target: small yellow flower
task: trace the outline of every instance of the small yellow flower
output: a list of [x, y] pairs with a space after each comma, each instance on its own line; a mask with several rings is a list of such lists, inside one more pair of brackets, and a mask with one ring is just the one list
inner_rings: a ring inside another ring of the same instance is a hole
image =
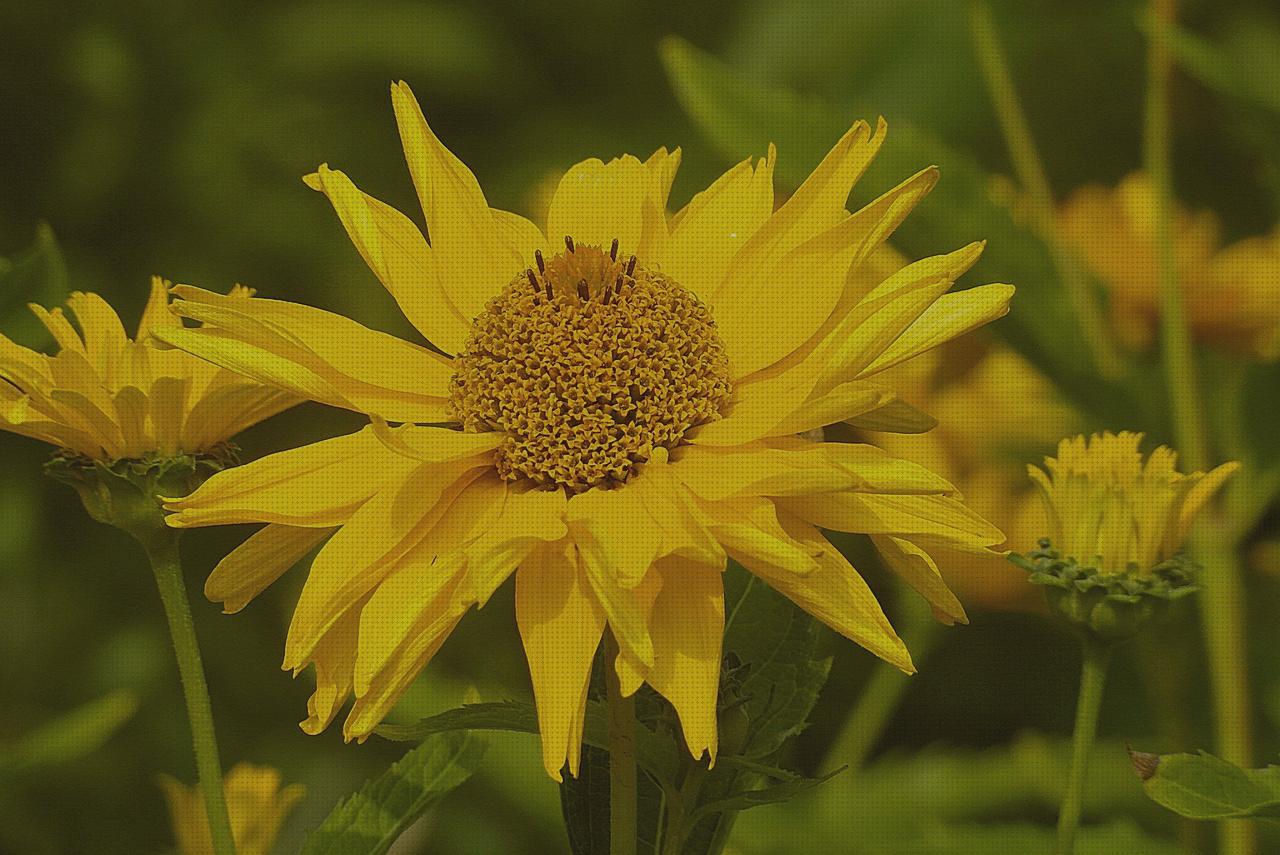
[[[1197, 340], [1274, 359], [1280, 340], [1280, 228], [1266, 236], [1248, 238], [1221, 248], [1219, 220], [1211, 212], [1175, 210], [1174, 229], [1175, 264], [1184, 297], [1187, 319]], [[1061, 207], [1057, 223], [1061, 234], [1108, 286], [1114, 330], [1130, 346], [1143, 349], [1152, 343], [1159, 318], [1160, 294], [1156, 254], [1154, 189], [1147, 176], [1135, 172], [1114, 188], [1091, 185], [1075, 191]]]
[[[148, 341], [151, 331], [182, 324], [168, 309], [167, 283], [157, 277], [152, 280], [150, 297], [134, 339], [129, 339], [115, 311], [97, 294], [75, 292], [67, 302], [77, 326], [58, 308], [31, 307], [56, 340], [59, 350], [51, 356], [27, 349], [0, 334], [0, 428], [36, 438], [91, 459], [107, 461], [205, 452], [230, 439], [236, 433], [298, 402], [296, 397], [175, 350], [158, 350]], [[250, 291], [237, 287], [226, 299], [237, 305], [248, 306]]]
[[[292, 809], [305, 796], [305, 786], [294, 784], [281, 788], [281, 774], [273, 768], [240, 762], [225, 775], [223, 788], [237, 855], [270, 855], [281, 826]], [[213, 855], [214, 849], [208, 825], [204, 801], [198, 788], [187, 786], [169, 776], [161, 776], [160, 781], [165, 794], [180, 855]]]
[[615, 664], [625, 695], [646, 682], [672, 703], [693, 756], [717, 751], [716, 704], [725, 614], [721, 574], [731, 557], [815, 616], [907, 672], [911, 658], [858, 572], [826, 540], [820, 528], [868, 534], [897, 571], [952, 620], [964, 616], [926, 550], [941, 545], [984, 552], [1003, 535], [962, 503], [950, 482], [870, 445], [810, 441], [805, 433], [839, 421], [886, 423], [913, 413], [881, 381], [885, 370], [1006, 313], [1013, 288], [999, 283], [946, 294], [980, 256], [982, 243], [910, 264], [867, 285], [855, 274], [937, 181], [936, 169], [925, 169], [856, 213], [845, 211], [846, 197], [884, 140], [885, 127], [856, 123], [784, 205], [774, 210], [773, 155], [739, 163], [672, 217], [666, 207], [680, 151], [581, 162], [565, 173], [550, 204], [545, 232], [523, 217], [490, 207], [474, 175], [434, 135], [405, 83], [392, 87], [392, 103], [431, 242], [409, 218], [359, 191], [343, 173], [323, 166], [305, 182], [326, 195], [364, 259], [435, 349], [409, 344], [316, 308], [262, 299], [251, 313], [227, 297], [180, 286], [176, 309], [205, 327], [162, 331], [165, 341], [267, 383], [372, 417], [369, 428], [217, 474], [193, 495], [170, 503], [176, 527], [248, 522], [269, 524], [214, 569], [205, 592], [234, 612], [325, 537], [293, 615], [283, 664], [296, 672], [314, 663], [318, 682], [303, 729], [318, 733], [355, 694], [343, 733], [361, 740], [381, 721], [464, 615], [515, 573], [516, 617], [530, 667], [548, 773], [578, 770], [589, 674], [606, 625], [621, 648]]
[[1130, 432], [1109, 433], [1061, 440], [1056, 457], [1045, 459], [1045, 470], [1028, 465], [1028, 474], [1038, 487], [1049, 518], [1048, 535], [1053, 549], [1064, 557], [1107, 574], [1133, 573], [1143, 577], [1177, 554], [1198, 512], [1240, 464], [1227, 462], [1207, 473], [1181, 474], [1176, 469], [1176, 453], [1162, 445], [1145, 460], [1138, 447], [1144, 435]]

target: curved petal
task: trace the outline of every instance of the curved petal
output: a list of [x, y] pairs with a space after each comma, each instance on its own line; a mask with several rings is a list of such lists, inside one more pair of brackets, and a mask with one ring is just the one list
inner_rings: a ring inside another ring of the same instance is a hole
[[448, 383], [453, 372], [452, 360], [426, 349], [370, 329], [340, 315], [300, 304], [262, 299], [244, 301], [189, 286], [175, 286], [174, 311], [205, 324], [201, 329], [169, 328], [154, 331], [153, 337], [265, 384], [283, 388], [310, 399], [397, 421], [440, 422], [448, 418]]
[[915, 542], [941, 543], [961, 551], [982, 552], [1005, 541], [1003, 533], [953, 496], [839, 492], [805, 497], [778, 498], [779, 507], [810, 523], [829, 530], [868, 534], [887, 534], [908, 537]]
[[328, 528], [345, 523], [359, 507], [387, 483], [398, 483], [414, 469], [414, 463], [386, 448], [367, 427], [358, 432], [266, 456], [255, 461], [217, 473], [187, 497], [169, 499], [164, 506], [175, 513], [165, 520], [171, 527], [184, 528], [232, 523], [266, 522], [309, 527]]
[[347, 610], [314, 647], [310, 659], [315, 671], [315, 689], [308, 701], [308, 718], [299, 724], [304, 733], [317, 735], [327, 728], [352, 692], [353, 676], [362, 603], [357, 603]]
[[550, 777], [562, 782], [562, 769], [567, 763], [570, 774], [576, 777], [579, 771], [589, 676], [605, 623], [604, 611], [594, 597], [571, 542], [544, 545], [532, 553], [516, 573], [515, 608], [517, 623], [528, 662], [536, 702], [544, 765]]
[[241, 610], [255, 597], [278, 579], [316, 546], [328, 537], [335, 529], [287, 526], [278, 524], [269, 524], [252, 535], [221, 560], [206, 579], [204, 594], [209, 601], [222, 603], [224, 614], [233, 614]]
[[393, 105], [406, 158], [424, 213], [437, 276], [463, 318], [468, 320], [477, 316], [487, 302], [529, 263], [529, 256], [523, 254], [524, 248], [510, 241], [517, 232], [510, 222], [501, 225], [489, 207], [477, 180], [468, 168], [441, 143], [429, 126], [409, 86], [401, 80], [391, 87]]
[[355, 246], [371, 270], [392, 295], [409, 321], [431, 342], [449, 354], [458, 353], [465, 344], [471, 328], [469, 319], [454, 305], [439, 279], [432, 254], [424, 237], [411, 220], [393, 208], [361, 192], [344, 173], [322, 164], [317, 172], [304, 177], [304, 182], [327, 197]]
[[860, 378], [885, 370], [980, 327], [1007, 314], [1015, 291], [1014, 286], [1005, 284], [990, 284], [943, 295], [926, 310], [878, 357], [859, 374]]
[[968, 623], [964, 608], [945, 582], [932, 557], [916, 544], [909, 540], [883, 535], [873, 535], [871, 539], [888, 566], [914, 590], [927, 600], [938, 618], [947, 624]]

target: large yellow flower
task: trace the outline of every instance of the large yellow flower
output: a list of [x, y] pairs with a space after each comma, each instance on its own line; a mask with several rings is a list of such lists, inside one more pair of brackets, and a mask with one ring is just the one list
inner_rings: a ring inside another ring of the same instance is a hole
[[357, 190], [344, 173], [323, 166], [305, 182], [327, 196], [363, 257], [435, 349], [400, 341], [319, 309], [262, 299], [249, 312], [228, 297], [178, 287], [177, 311], [204, 324], [202, 330], [167, 328], [165, 341], [262, 381], [373, 417], [369, 428], [217, 474], [191, 496], [171, 503], [176, 527], [246, 522], [269, 523], [215, 569], [205, 591], [234, 611], [333, 531], [311, 568], [286, 641], [285, 668], [317, 667], [306, 731], [320, 731], [354, 693], [344, 732], [349, 739], [368, 735], [465, 614], [515, 572], [516, 616], [531, 670], [548, 772], [578, 768], [589, 671], [606, 625], [620, 646], [616, 667], [627, 695], [645, 681], [674, 704], [693, 755], [716, 752], [716, 701], [724, 616], [721, 574], [730, 556], [821, 620], [907, 672], [912, 661], [859, 574], [824, 538], [820, 528], [870, 534], [892, 564], [945, 615], [961, 616], [925, 549], [938, 545], [981, 551], [1001, 542], [1001, 533], [965, 506], [946, 480], [869, 445], [818, 442], [801, 436], [823, 425], [903, 413], [895, 395], [875, 383], [882, 371], [1005, 313], [1013, 288], [999, 284], [946, 294], [982, 251], [980, 242], [912, 264], [868, 289], [851, 276], [937, 181], [927, 168], [852, 215], [844, 201], [884, 139], [885, 126], [854, 125], [789, 200], [774, 210], [773, 156], [738, 164], [672, 217], [665, 210], [680, 151], [579, 162], [560, 181], [543, 231], [521, 216], [490, 208], [474, 175], [433, 135], [407, 85], [393, 85], [392, 102], [431, 241], [406, 217]]
[[[79, 329], [57, 308], [31, 307], [56, 340], [60, 350], [51, 356], [27, 349], [0, 335], [0, 428], [39, 439], [88, 458], [106, 461], [209, 451], [242, 430], [298, 402], [297, 398], [276, 387], [269, 387], [179, 351], [156, 349], [148, 339], [155, 329], [179, 327], [182, 322], [168, 310], [168, 283], [154, 276], [148, 302], [134, 339], [129, 339], [116, 312], [97, 294], [73, 293], [67, 303]], [[232, 305], [247, 307], [252, 292], [238, 287], [224, 298]]]

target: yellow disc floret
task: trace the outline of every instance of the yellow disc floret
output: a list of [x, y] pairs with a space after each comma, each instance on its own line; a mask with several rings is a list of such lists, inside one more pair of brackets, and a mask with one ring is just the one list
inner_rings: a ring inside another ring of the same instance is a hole
[[467, 431], [503, 430], [508, 436], [495, 455], [498, 472], [506, 479], [527, 478], [540, 485], [562, 487], [572, 493], [621, 483], [658, 448], [674, 448], [692, 427], [716, 419], [730, 394], [728, 362], [709, 311], [694, 295], [660, 273], [636, 265], [636, 259], [618, 260], [616, 240], [610, 252], [591, 246], [576, 246], [566, 237], [566, 251], [527, 270], [490, 301], [476, 321], [464, 351], [458, 355], [449, 395], [454, 414]]

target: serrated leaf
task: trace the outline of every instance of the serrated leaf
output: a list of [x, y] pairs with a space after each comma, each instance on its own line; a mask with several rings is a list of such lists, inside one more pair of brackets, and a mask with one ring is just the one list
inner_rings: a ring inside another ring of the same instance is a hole
[[1207, 753], [1156, 756], [1131, 753], [1135, 765], [1143, 779], [1143, 789], [1156, 803], [1184, 817], [1201, 820], [1252, 818], [1280, 819], [1280, 767], [1272, 766], [1260, 769], [1243, 769]]
[[478, 767], [487, 746], [481, 738], [469, 733], [449, 733], [429, 736], [380, 776], [366, 784], [360, 791], [338, 804], [318, 829], [308, 836], [301, 855], [384, 855], [399, 836], [433, 804], [467, 780]]
[[121, 690], [90, 702], [37, 728], [0, 749], [0, 772], [11, 774], [65, 763], [90, 754], [103, 744], [124, 724], [132, 718], [138, 707], [138, 701], [133, 693]]
[[[1148, 366], [1133, 369], [1143, 375], [1124, 383], [1105, 379], [1084, 344], [1084, 336], [1048, 246], [1038, 234], [1016, 221], [1008, 208], [992, 199], [990, 178], [971, 156], [953, 149], [928, 130], [890, 117], [888, 139], [854, 195], [865, 200], [868, 190], [882, 192], [931, 163], [939, 167], [943, 179], [894, 235], [893, 244], [915, 259], [950, 250], [977, 239], [988, 240], [987, 250], [967, 281], [1007, 282], [1019, 287], [1012, 312], [991, 328], [1058, 384], [1059, 388], [1083, 411], [1105, 421], [1144, 425], [1162, 425], [1161, 385]], [[661, 56], [673, 88], [684, 109], [713, 144], [734, 160], [760, 154], [771, 141], [779, 146], [778, 179], [795, 187], [856, 116], [874, 117], [882, 106], [857, 103], [832, 105], [747, 78], [718, 59], [675, 37], [662, 42]]]
[[34, 241], [30, 247], [7, 259], [0, 259], [0, 306], [0, 315], [6, 334], [23, 344], [38, 346], [48, 342], [51, 337], [26, 306], [33, 302], [48, 306], [59, 304], [65, 300], [68, 292], [68, 275], [63, 257], [53, 232], [48, 224], [40, 222], [37, 226]]

